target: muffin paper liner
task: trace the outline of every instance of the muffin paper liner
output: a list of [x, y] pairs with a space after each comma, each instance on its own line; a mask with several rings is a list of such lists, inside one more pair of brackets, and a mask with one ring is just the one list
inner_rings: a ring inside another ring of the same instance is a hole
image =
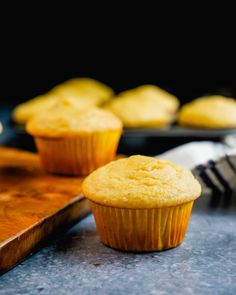
[[106, 245], [113, 248], [126, 251], [139, 252], [160, 251], [178, 246], [183, 241], [187, 228], [193, 204], [193, 201], [176, 206], [150, 209], [126, 209], [110, 207], [101, 205], [91, 202], [91, 204], [101, 242]]
[[82, 136], [59, 138], [48, 138], [36, 137], [35, 139], [36, 145], [40, 155], [42, 163], [46, 171], [52, 173], [70, 175], [87, 175], [99, 167], [104, 165], [113, 160], [116, 152], [121, 133], [121, 131], [106, 131], [98, 133], [81, 135]]

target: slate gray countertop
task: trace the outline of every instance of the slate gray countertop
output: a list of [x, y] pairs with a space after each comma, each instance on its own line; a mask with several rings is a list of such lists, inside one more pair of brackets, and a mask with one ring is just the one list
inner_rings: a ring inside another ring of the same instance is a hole
[[92, 216], [87, 217], [73, 228], [65, 235], [58, 239], [0, 278], [0, 295], [17, 294], [48, 294], [52, 295], [71, 294], [189, 294], [236, 294], [236, 225], [235, 196], [232, 200], [230, 208], [209, 208], [209, 198], [203, 196], [195, 204], [186, 237], [182, 245], [174, 249], [158, 253], [140, 254], [126, 253], [113, 250], [102, 245], [99, 241]]

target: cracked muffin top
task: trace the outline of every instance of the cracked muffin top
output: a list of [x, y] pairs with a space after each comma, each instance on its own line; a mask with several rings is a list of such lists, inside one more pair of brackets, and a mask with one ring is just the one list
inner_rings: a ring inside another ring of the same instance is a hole
[[201, 193], [201, 186], [190, 171], [182, 167], [161, 159], [151, 157], [136, 155], [128, 158], [116, 160], [98, 169], [89, 175], [85, 180], [83, 184], [83, 193], [91, 200], [97, 203], [113, 207], [128, 208], [155, 208], [173, 206], [192, 201], [199, 197]]
[[66, 137], [96, 132], [114, 130], [118, 130], [122, 131], [122, 124], [120, 120], [115, 115], [110, 112], [96, 108], [92, 108], [80, 110], [73, 108], [69, 105], [61, 105], [51, 109], [51, 110], [39, 115], [34, 117], [27, 122], [26, 128], [27, 132], [34, 136], [39, 137]]

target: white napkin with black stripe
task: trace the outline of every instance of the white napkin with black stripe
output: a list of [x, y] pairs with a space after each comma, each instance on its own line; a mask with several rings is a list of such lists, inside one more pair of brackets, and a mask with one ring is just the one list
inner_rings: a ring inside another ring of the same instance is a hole
[[183, 166], [191, 170], [200, 181], [202, 183], [203, 189], [210, 189], [215, 194], [227, 194], [236, 192], [236, 137], [228, 136], [222, 143], [218, 143], [209, 141], [195, 142], [191, 142], [177, 147], [157, 156], [157, 157], [168, 160], [172, 162]]

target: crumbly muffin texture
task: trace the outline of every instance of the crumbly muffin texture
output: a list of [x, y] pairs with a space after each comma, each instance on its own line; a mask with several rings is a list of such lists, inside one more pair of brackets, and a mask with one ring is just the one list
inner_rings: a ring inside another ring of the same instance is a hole
[[137, 155], [127, 158], [114, 161], [95, 171], [86, 178], [83, 184], [83, 191], [85, 196], [92, 201], [102, 205], [121, 208], [155, 208], [173, 206], [192, 201], [199, 197], [201, 193], [201, 188], [199, 183], [194, 177], [190, 171], [184, 168], [167, 161], [155, 158]]
[[37, 116], [35, 116], [28, 122], [26, 126], [26, 130], [32, 135], [38, 137], [67, 137], [84, 134], [88, 134], [92, 132], [96, 132], [112, 130], [122, 130], [122, 124], [120, 120], [114, 115], [110, 112], [96, 108], [85, 110], [84, 109], [80, 111], [78, 109], [72, 108], [69, 106], [64, 105], [61, 107], [56, 107], [47, 112]]
[[187, 126], [203, 128], [229, 128], [236, 127], [236, 100], [232, 98], [228, 98], [223, 96], [216, 95], [214, 96], [207, 96], [199, 98], [183, 106], [180, 111], [178, 117], [178, 122], [180, 125]]

